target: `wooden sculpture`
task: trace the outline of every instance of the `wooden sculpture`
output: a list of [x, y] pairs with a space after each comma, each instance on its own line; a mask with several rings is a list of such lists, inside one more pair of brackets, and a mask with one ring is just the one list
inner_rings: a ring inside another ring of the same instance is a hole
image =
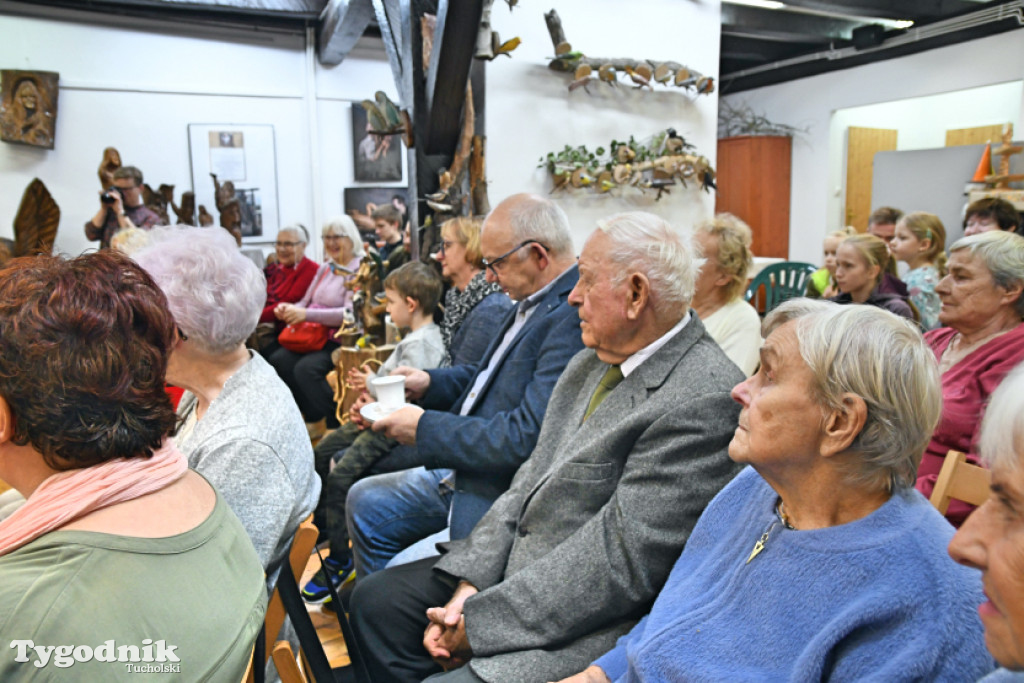
[[113, 147], [108, 147], [104, 149], [102, 159], [98, 169], [98, 175], [102, 190], [106, 190], [113, 185], [113, 175], [116, 170], [122, 166], [121, 156], [118, 150]]
[[[385, 335], [384, 315], [386, 303], [381, 301], [379, 296], [382, 292], [382, 265], [377, 255], [367, 254], [361, 261], [355, 277], [346, 284], [347, 288], [355, 292], [353, 299], [353, 309], [356, 325], [362, 328], [363, 336], [372, 341], [383, 342]], [[352, 332], [352, 330], [341, 329], [340, 333]]]
[[697, 95], [713, 93], [715, 80], [677, 62], [637, 59], [615, 58], [593, 58], [573, 49], [572, 45], [566, 40], [559, 15], [554, 9], [544, 15], [556, 55], [549, 64], [551, 70], [574, 73], [573, 80], [568, 87], [571, 92], [581, 87], [589, 92], [589, 84], [603, 82], [613, 86], [618, 84], [622, 76], [638, 88], [646, 88], [653, 90], [654, 84], [694, 90]]
[[242, 243], [242, 234], [241, 227], [242, 221], [241, 206], [236, 194], [233, 182], [229, 180], [221, 184], [216, 174], [210, 173], [211, 177], [214, 183], [216, 207], [220, 213], [220, 225], [234, 236], [240, 247]]
[[41, 180], [35, 177], [26, 188], [13, 224], [15, 240], [0, 239], [0, 267], [10, 258], [51, 253], [57, 232], [60, 216], [60, 209]]
[[589, 188], [603, 194], [618, 187], [633, 187], [643, 190], [655, 190], [657, 199], [679, 181], [685, 188], [689, 181], [696, 181], [705, 192], [715, 188], [715, 172], [707, 158], [693, 152], [694, 146], [670, 128], [651, 139], [647, 145], [630, 137], [628, 141], [611, 140], [608, 150], [600, 146], [592, 152], [582, 145], [574, 148], [568, 145], [558, 152], [552, 152], [540, 159], [540, 165], [548, 170], [553, 180], [553, 190]]
[[54, 72], [11, 70], [1, 70], [0, 77], [2, 84], [2, 96], [0, 100], [0, 140], [50, 149], [54, 148], [55, 123], [57, 114], [58, 74]]
[[1013, 123], [1007, 123], [1004, 127], [1001, 146], [991, 152], [1000, 157], [999, 167], [997, 174], [986, 177], [985, 182], [994, 185], [994, 189], [1001, 190], [1009, 189], [1009, 182], [1014, 182], [1024, 180], [1024, 174], [1010, 174], [1010, 157], [1024, 151], [1024, 147], [1013, 145]]

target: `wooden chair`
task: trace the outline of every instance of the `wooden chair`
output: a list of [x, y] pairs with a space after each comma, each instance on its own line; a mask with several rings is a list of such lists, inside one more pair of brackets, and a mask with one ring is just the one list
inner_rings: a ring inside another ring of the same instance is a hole
[[946, 456], [929, 501], [943, 516], [947, 511], [951, 500], [956, 499], [975, 505], [980, 505], [986, 501], [990, 494], [991, 472], [986, 469], [968, 462], [964, 453], [950, 449]]
[[299, 666], [289, 641], [282, 640], [277, 642], [273, 649], [272, 656], [280, 678], [283, 683], [308, 683], [309, 680], [303, 671]]
[[[301, 577], [316, 543], [319, 533], [310, 516], [301, 522], [295, 534], [287, 560], [294, 576]], [[265, 657], [263, 663], [255, 663], [254, 666], [264, 666], [271, 656], [286, 616], [286, 612], [277, 588], [275, 588], [270, 598], [266, 611], [264, 624], [265, 640]], [[246, 680], [251, 682], [254, 678], [250, 675]]]

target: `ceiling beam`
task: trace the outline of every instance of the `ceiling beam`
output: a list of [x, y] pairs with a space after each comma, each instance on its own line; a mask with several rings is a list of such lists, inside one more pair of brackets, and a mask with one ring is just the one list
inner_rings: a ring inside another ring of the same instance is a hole
[[[778, 61], [797, 54], [820, 49], [820, 46], [807, 43], [802, 43], [756, 40], [743, 37], [727, 36], [723, 35], [721, 40], [720, 55], [722, 60], [734, 60], [748, 62], [768, 63]], [[729, 73], [724, 67], [720, 73]]]
[[822, 12], [849, 16], [899, 20], [906, 19], [921, 21], [934, 19], [979, 8], [980, 3], [961, 0], [901, 0], [897, 3], [890, 0], [783, 0], [787, 5]]
[[427, 98], [426, 154], [451, 154], [456, 146], [461, 128], [461, 117], [483, 9], [483, 0], [442, 0], [439, 4], [426, 92]]
[[374, 17], [374, 9], [371, 0], [329, 0], [318, 34], [318, 58], [321, 64], [332, 66], [341, 63], [359, 40]]
[[838, 40], [849, 40], [853, 30], [864, 24], [854, 20], [781, 10], [770, 10], [738, 5], [722, 4], [721, 11], [722, 35], [757, 38], [762, 40], [793, 41], [820, 44]]

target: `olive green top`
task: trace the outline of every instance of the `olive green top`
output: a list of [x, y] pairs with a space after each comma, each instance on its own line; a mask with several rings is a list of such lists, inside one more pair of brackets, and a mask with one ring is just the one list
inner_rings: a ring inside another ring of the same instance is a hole
[[141, 538], [82, 531], [54, 531], [0, 558], [0, 681], [138, 681], [148, 680], [199, 681], [241, 681], [262, 622], [267, 598], [262, 566], [242, 525], [219, 495], [213, 513], [195, 529], [165, 538]]

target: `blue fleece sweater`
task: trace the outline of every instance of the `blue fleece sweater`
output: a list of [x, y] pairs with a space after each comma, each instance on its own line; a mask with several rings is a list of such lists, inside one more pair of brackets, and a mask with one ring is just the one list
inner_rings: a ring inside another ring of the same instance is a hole
[[[778, 494], [749, 467], [720, 492], [703, 513], [652, 610], [614, 649], [595, 662], [612, 681], [822, 681], [879, 680], [974, 681], [994, 668], [976, 609], [983, 600], [979, 572], [954, 564], [945, 551], [954, 529], [914, 490], [898, 493], [871, 515], [849, 524], [824, 529], [801, 531], [785, 529], [774, 512]], [[756, 540], [772, 528], [762, 551], [746, 565]]]

